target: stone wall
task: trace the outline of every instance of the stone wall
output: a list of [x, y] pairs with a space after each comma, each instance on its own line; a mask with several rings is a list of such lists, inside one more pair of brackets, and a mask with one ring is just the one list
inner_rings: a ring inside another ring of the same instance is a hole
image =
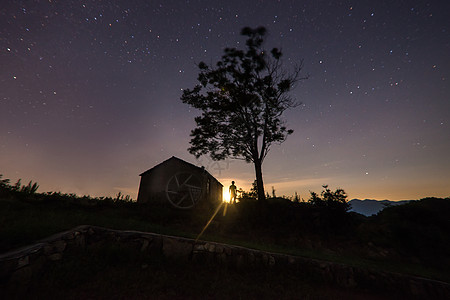
[[450, 299], [450, 284], [442, 282], [398, 274], [359, 268], [346, 265], [289, 255], [272, 253], [235, 246], [223, 244], [135, 231], [119, 231], [99, 227], [84, 225], [65, 232], [54, 235], [34, 245], [0, 255], [0, 287], [18, 284], [22, 285], [27, 283], [33, 276], [37, 274], [45, 263], [61, 260], [68, 249], [74, 250], [82, 249], [98, 243], [120, 243], [139, 250], [150, 255], [161, 255], [168, 259], [175, 259], [198, 264], [218, 264], [238, 268], [279, 268], [283, 270], [288, 269], [321, 281], [325, 284], [330, 284], [350, 288], [359, 288], [377, 291], [391, 291], [409, 298], [425, 299]]

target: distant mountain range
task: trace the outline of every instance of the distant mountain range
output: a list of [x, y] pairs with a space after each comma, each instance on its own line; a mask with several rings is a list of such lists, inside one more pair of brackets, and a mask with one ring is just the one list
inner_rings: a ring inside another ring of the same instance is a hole
[[348, 202], [351, 206], [351, 207], [350, 211], [356, 212], [366, 216], [370, 216], [376, 214], [387, 206], [392, 205], [397, 205], [404, 204], [408, 202], [414, 200], [391, 201], [389, 200], [375, 200], [367, 199], [363, 200], [357, 199], [353, 199]]

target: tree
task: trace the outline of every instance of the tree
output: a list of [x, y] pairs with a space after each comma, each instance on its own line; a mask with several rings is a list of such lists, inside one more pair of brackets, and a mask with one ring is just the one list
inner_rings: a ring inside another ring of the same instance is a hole
[[252, 186], [249, 192], [243, 191], [245, 190], [240, 189], [240, 194], [239, 201], [242, 202], [247, 202], [257, 200], [257, 188], [256, 179], [252, 184]]
[[310, 192], [312, 197], [307, 201], [313, 205], [317, 207], [323, 207], [328, 209], [331, 211], [346, 213], [351, 207], [347, 200], [347, 196], [346, 192], [342, 189], [338, 188], [333, 193], [328, 187], [328, 185], [323, 185], [324, 190], [321, 192], [321, 196], [314, 192]]
[[240, 34], [247, 37], [246, 50], [241, 50], [234, 48], [225, 48], [224, 54], [215, 66], [200, 62], [198, 66], [200, 71], [198, 77], [199, 84], [192, 89], [185, 89], [180, 99], [203, 113], [195, 119], [197, 127], [191, 131], [191, 138], [189, 152], [197, 157], [209, 154], [213, 160], [221, 160], [227, 157], [243, 160], [254, 163], [258, 193], [258, 200], [264, 201], [265, 197], [262, 172], [262, 164], [272, 145], [280, 144], [286, 140], [287, 136], [293, 133], [293, 129], [288, 129], [281, 117], [285, 110], [300, 105], [289, 96], [289, 92], [295, 83], [302, 79], [300, 73], [302, 66], [301, 62], [290, 72], [286, 72], [281, 61], [282, 52], [275, 47], [269, 52], [262, 49], [267, 30], [263, 27], [252, 29], [247, 27], [242, 29]]
[[39, 186], [36, 182], [33, 185], [31, 180], [28, 184], [27, 186], [23, 185], [20, 190], [20, 192], [28, 194], [32, 194], [36, 193], [37, 190]]

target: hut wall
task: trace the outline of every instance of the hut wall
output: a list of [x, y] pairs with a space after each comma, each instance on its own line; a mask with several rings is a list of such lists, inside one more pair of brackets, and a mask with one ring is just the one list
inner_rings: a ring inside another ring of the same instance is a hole
[[[190, 172], [201, 178], [203, 191], [201, 202], [218, 203], [222, 202], [222, 186], [216, 179], [203, 169], [200, 168], [178, 159], [171, 159], [158, 165], [146, 172], [142, 173], [139, 189], [137, 201], [141, 203], [152, 202], [163, 202], [167, 201], [165, 191], [167, 183], [173, 175], [179, 172]], [[208, 180], [209, 182], [209, 189], [208, 186]]]

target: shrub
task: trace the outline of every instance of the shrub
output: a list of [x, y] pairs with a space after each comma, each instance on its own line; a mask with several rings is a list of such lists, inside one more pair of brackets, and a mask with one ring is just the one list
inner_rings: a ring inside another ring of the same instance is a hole
[[309, 192], [311, 193], [311, 197], [308, 202], [314, 206], [327, 208], [333, 211], [340, 212], [346, 212], [351, 208], [347, 201], [347, 195], [344, 190], [339, 188], [332, 192], [328, 187], [328, 185], [323, 185], [324, 190], [321, 192], [321, 196], [314, 192]]

